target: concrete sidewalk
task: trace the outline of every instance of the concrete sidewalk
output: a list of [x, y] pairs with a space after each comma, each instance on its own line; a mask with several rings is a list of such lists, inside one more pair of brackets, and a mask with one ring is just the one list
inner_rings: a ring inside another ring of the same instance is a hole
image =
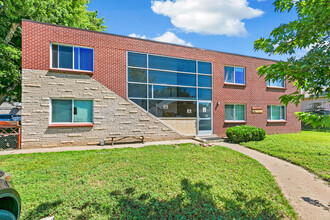
[[191, 139], [185, 139], [183, 140], [165, 141], [149, 142], [142, 144], [144, 143], [123, 144], [117, 144], [113, 146], [109, 145], [101, 146], [81, 146], [65, 147], [45, 148], [25, 149], [17, 150], [19, 149], [11, 150], [6, 150], [0, 151], [0, 156], [3, 155], [23, 154], [36, 153], [58, 152], [73, 151], [94, 150], [106, 149], [123, 148], [129, 147], [134, 148], [138, 148], [151, 145], [171, 145], [185, 143], [192, 143], [196, 144], [200, 143]]
[[306, 170], [300, 167], [285, 161], [239, 145], [222, 142], [219, 145], [235, 150], [257, 160], [267, 168], [272, 174], [285, 197], [293, 207], [298, 214], [300, 219], [313, 220], [321, 220], [330, 219], [330, 186], [324, 181], [317, 178]]

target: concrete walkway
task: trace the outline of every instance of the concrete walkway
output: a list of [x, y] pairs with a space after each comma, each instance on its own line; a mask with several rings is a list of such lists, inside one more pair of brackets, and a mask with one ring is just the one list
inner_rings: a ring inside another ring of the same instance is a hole
[[300, 219], [313, 220], [330, 220], [330, 186], [325, 181], [318, 179], [312, 174], [300, 167], [285, 161], [259, 152], [251, 149], [249, 149], [237, 144], [232, 144], [223, 142], [218, 144], [220, 145], [235, 150], [257, 160], [262, 164], [273, 174], [278, 185], [281, 189], [283, 194], [298, 214]]
[[107, 149], [122, 148], [130, 147], [133, 148], [138, 148], [146, 146], [155, 145], [169, 145], [185, 143], [193, 143], [195, 144], [200, 143], [191, 139], [187, 139], [183, 140], [164, 141], [150, 142], [143, 143], [123, 144], [117, 144], [113, 146], [109, 145], [101, 146], [82, 146], [64, 147], [44, 148], [26, 149], [16, 150], [18, 149], [12, 150], [8, 150], [0, 151], [0, 156], [3, 155], [21, 154], [36, 153], [58, 152], [72, 151], [93, 150]]

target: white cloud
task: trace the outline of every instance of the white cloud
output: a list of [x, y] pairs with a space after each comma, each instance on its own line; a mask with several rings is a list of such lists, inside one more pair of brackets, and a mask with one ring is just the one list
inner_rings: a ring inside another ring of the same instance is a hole
[[206, 34], [234, 36], [243, 36], [247, 34], [245, 27], [245, 23], [241, 20], [254, 18], [262, 15], [264, 12], [258, 9], [254, 9], [248, 6], [247, 0], [177, 0], [173, 1], [169, 0], [163, 1], [153, 0], [151, 8], [155, 13], [170, 17], [171, 21], [174, 26], [187, 32], [192, 32]]
[[181, 39], [174, 34], [173, 32], [168, 31], [166, 32], [162, 35], [158, 37], [153, 38], [153, 40], [158, 41], [169, 43], [184, 45], [188, 46], [192, 46], [192, 44], [188, 42], [186, 42], [182, 39]]
[[146, 39], [146, 36], [144, 35], [140, 35], [133, 33], [128, 35], [130, 36], [129, 37], [139, 38], [144, 39]]
[[[152, 40], [169, 43], [175, 44], [188, 46], [192, 46], [192, 44], [188, 42], [185, 41], [174, 34], [173, 32], [167, 31], [162, 35], [158, 37], [150, 38], [150, 40]], [[146, 39], [148, 38], [144, 35], [140, 35], [133, 33], [128, 36], [138, 38], [144, 39]]]

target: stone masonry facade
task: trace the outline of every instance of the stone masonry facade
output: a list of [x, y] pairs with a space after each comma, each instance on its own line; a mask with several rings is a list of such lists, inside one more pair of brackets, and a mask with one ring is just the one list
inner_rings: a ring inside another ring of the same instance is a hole
[[[59, 73], [41, 70], [31, 70], [23, 69], [22, 92], [23, 107], [22, 112], [22, 148], [54, 147], [61, 146], [71, 146], [96, 145], [100, 143], [100, 140], [115, 136], [125, 136], [129, 135], [140, 136], [146, 136], [146, 141], [169, 140], [182, 139], [182, 136], [145, 111], [141, 108], [119, 96], [98, 82], [87, 75]], [[94, 125], [91, 127], [49, 127], [50, 115], [50, 98], [77, 99], [90, 99], [94, 101]]]

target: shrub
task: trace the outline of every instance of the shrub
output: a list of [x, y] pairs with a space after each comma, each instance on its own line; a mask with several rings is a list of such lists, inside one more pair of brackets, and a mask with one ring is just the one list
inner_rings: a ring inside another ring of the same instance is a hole
[[226, 130], [226, 134], [229, 140], [230, 141], [234, 143], [238, 143], [252, 141], [259, 141], [264, 139], [266, 134], [266, 132], [264, 129], [256, 127], [244, 125], [242, 126], [237, 126], [229, 128]]

